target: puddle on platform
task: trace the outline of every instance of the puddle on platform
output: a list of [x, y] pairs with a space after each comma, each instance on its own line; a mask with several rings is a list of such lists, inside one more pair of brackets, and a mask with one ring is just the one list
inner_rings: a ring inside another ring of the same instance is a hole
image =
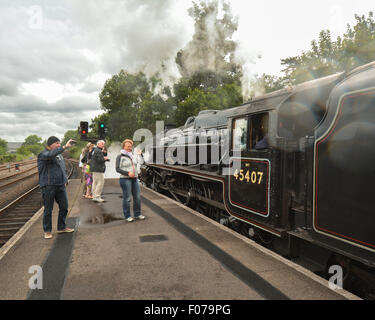
[[91, 227], [104, 225], [109, 224], [112, 222], [124, 221], [123, 216], [111, 214], [99, 214], [91, 217], [87, 217], [83, 219], [80, 219], [80, 226], [87, 227]]
[[90, 224], [104, 224], [109, 223], [113, 221], [124, 220], [121, 218], [115, 217], [110, 214], [102, 214], [92, 217], [90, 221], [88, 221], [92, 223]]

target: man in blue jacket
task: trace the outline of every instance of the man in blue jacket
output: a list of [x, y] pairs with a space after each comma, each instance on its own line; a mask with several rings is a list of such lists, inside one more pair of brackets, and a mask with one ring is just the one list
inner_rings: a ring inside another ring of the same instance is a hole
[[48, 138], [46, 147], [38, 156], [37, 165], [38, 163], [39, 181], [44, 203], [44, 214], [43, 219], [44, 239], [52, 239], [52, 212], [55, 199], [59, 207], [58, 223], [57, 226], [58, 232], [73, 232], [75, 229], [67, 228], [65, 222], [68, 210], [68, 202], [66, 190], [66, 185], [68, 181], [64, 160], [61, 154], [63, 153], [65, 149], [71, 147], [72, 139], [67, 142], [65, 146], [61, 146], [60, 140], [56, 137], [52, 136]]

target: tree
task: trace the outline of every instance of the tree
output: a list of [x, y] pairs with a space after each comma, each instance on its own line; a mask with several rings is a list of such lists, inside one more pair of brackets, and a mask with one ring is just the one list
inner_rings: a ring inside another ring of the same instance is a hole
[[25, 146], [32, 145], [41, 144], [42, 138], [36, 135], [31, 135], [29, 136], [25, 139], [25, 140], [23, 144]]
[[284, 67], [285, 79], [291, 84], [296, 84], [329, 75], [338, 72], [348, 71], [356, 67], [373, 61], [375, 56], [375, 22], [373, 18], [373, 13], [370, 11], [367, 19], [364, 15], [361, 16], [355, 15], [356, 24], [353, 28], [348, 24], [347, 31], [342, 37], [337, 37], [336, 41], [331, 40], [331, 34], [329, 30], [321, 30], [318, 41], [314, 40], [311, 43], [311, 49], [298, 56], [290, 57], [281, 60], [281, 63]]
[[21, 147], [17, 149], [17, 153], [19, 153], [23, 155], [28, 155], [32, 154], [37, 155], [44, 149], [44, 147], [42, 143], [41, 144], [42, 138], [36, 135], [29, 135], [25, 140]]
[[136, 130], [140, 128], [144, 128], [153, 129], [156, 120], [162, 120], [166, 119], [169, 108], [173, 102], [169, 99], [163, 99], [162, 94], [158, 92], [160, 81], [156, 76], [149, 78], [142, 72], [134, 74], [121, 70], [118, 74], [107, 80], [100, 94], [100, 98], [101, 106], [107, 113], [100, 115], [94, 119], [93, 124], [97, 125], [99, 122], [104, 121], [107, 125], [109, 139], [121, 141], [125, 138], [131, 138]]
[[8, 147], [8, 145], [7, 141], [1, 138], [0, 139], [0, 155], [5, 155], [7, 151]]
[[196, 115], [201, 111], [211, 109], [220, 110], [236, 106], [242, 103], [241, 87], [234, 83], [228, 84], [219, 84], [215, 90], [205, 90], [201, 88], [187, 88], [188, 93], [185, 99], [178, 103], [178, 107], [175, 113], [176, 125], [179, 126], [183, 125], [188, 117]]
[[262, 76], [255, 76], [250, 83], [250, 89], [248, 94], [249, 98], [254, 98], [261, 95], [285, 88], [287, 86], [287, 82], [285, 77], [273, 76], [265, 74], [260, 75]]
[[373, 12], [369, 12], [368, 17], [356, 15], [355, 14], [356, 24], [353, 28], [348, 25], [347, 30], [342, 39], [339, 37], [337, 41], [338, 44], [341, 49], [339, 57], [339, 60], [343, 70], [347, 70], [373, 61], [375, 56], [375, 24]]
[[66, 131], [62, 140], [61, 145], [64, 145], [71, 139], [75, 140], [77, 142], [77, 146], [79, 144], [83, 146], [84, 144], [85, 146], [87, 142], [85, 141], [80, 141], [80, 136], [78, 132], [78, 130], [69, 130], [67, 131]]
[[196, 115], [200, 110], [215, 109], [224, 109], [236, 106], [242, 103], [243, 99], [242, 95], [241, 84], [238, 75], [230, 74], [217, 73], [213, 71], [201, 71], [193, 74], [189, 77], [183, 77], [174, 85], [175, 101], [177, 108], [175, 112], [175, 118], [177, 126], [183, 125], [188, 117]]

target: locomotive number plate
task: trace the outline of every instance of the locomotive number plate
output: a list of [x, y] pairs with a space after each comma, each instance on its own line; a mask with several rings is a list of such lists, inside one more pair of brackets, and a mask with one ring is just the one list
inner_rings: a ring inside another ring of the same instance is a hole
[[233, 206], [267, 217], [269, 214], [269, 187], [270, 165], [270, 161], [266, 159], [233, 158], [232, 158], [230, 165], [231, 168], [229, 180], [229, 201]]

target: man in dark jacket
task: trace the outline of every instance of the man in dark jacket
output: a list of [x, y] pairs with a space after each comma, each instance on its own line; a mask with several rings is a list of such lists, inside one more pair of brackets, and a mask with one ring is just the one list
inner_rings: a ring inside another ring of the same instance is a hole
[[75, 230], [67, 227], [65, 222], [68, 210], [68, 202], [66, 190], [66, 185], [68, 181], [65, 165], [62, 155], [65, 149], [71, 147], [72, 140], [68, 141], [65, 146], [61, 147], [60, 140], [56, 137], [52, 136], [48, 138], [46, 147], [38, 156], [37, 165], [38, 163], [39, 181], [44, 203], [44, 213], [43, 220], [44, 238], [48, 239], [52, 238], [52, 212], [55, 199], [59, 206], [59, 211], [57, 228], [59, 232], [72, 232]]
[[107, 161], [110, 159], [104, 155], [103, 150], [105, 142], [102, 140], [98, 140], [96, 148], [94, 148], [91, 154], [90, 169], [93, 175], [93, 182], [92, 187], [93, 201], [98, 202], [104, 202], [104, 199], [101, 198], [102, 191], [104, 186], [104, 174], [106, 166], [105, 165], [105, 161]]

